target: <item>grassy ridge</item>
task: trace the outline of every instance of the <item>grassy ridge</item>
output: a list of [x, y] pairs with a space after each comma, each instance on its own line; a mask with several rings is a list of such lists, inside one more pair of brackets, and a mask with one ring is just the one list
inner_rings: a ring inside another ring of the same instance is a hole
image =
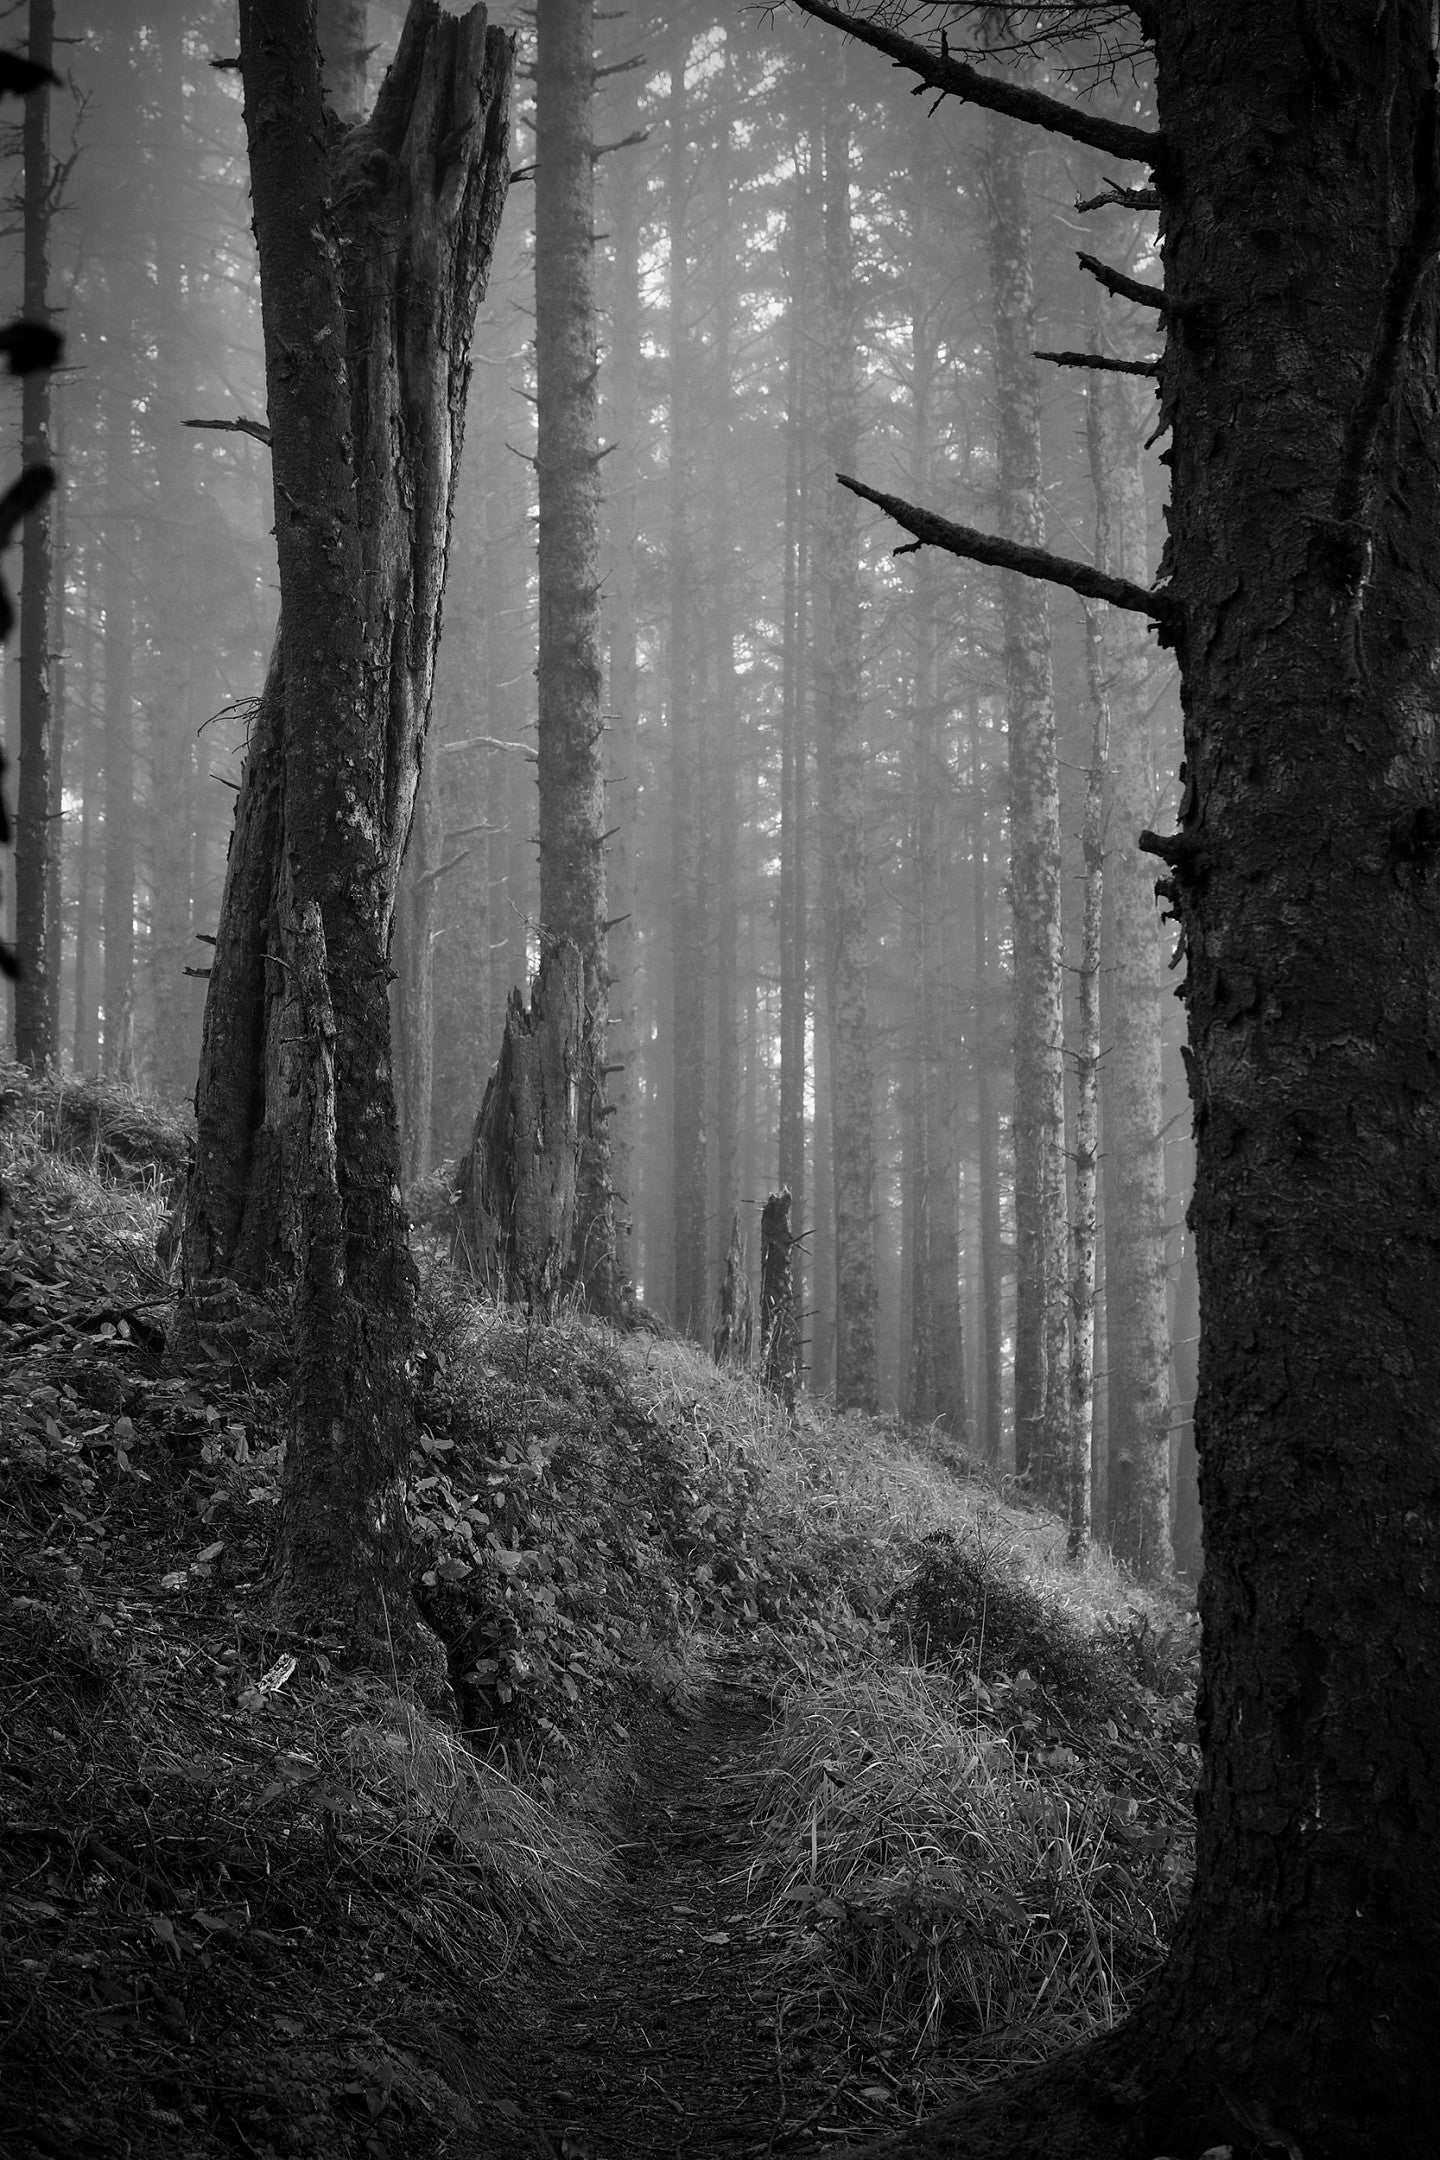
[[622, 1762], [637, 1708], [696, 1699], [718, 1644], [770, 1678], [776, 1723], [746, 1795], [753, 1831], [736, 1892], [761, 1917], [779, 2005], [775, 2047], [865, 2074], [901, 2115], [1115, 2018], [1163, 1949], [1188, 1878], [1191, 1629], [1183, 1612], [1098, 1562], [1081, 1575], [1065, 1566], [1060, 1525], [1013, 1504], [935, 1437], [807, 1405], [792, 1423], [746, 1374], [719, 1371], [691, 1347], [478, 1307], [437, 1261], [426, 1268], [419, 1444], [410, 1484], [426, 1612], [447, 1645], [460, 1725], [438, 1724], [373, 1676], [347, 1671], [344, 1643], [278, 1637], [269, 1622], [264, 1579], [286, 1418], [283, 1311], [242, 1299], [186, 1358], [165, 1345], [169, 1276], [154, 1254], [179, 1156], [175, 1127], [120, 1090], [57, 1088], [5, 1073], [0, 1171], [13, 1203], [0, 1258], [0, 1825], [5, 1831], [0, 2011], [12, 2061], [1, 2126], [18, 2151], [113, 2151], [117, 2129], [147, 2153], [253, 2150], [351, 2153], [358, 2114], [398, 2150], [524, 2150], [523, 2095], [474, 2081], [475, 2012], [565, 1945], [611, 1877], [603, 1767]]

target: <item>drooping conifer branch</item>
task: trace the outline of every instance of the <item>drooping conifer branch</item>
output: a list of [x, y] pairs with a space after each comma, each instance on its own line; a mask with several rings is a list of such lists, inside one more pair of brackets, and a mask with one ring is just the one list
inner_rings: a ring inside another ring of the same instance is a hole
[[1131, 277], [1084, 251], [1079, 251], [1077, 258], [1082, 266], [1111, 294], [1163, 312], [1167, 306], [1166, 297], [1161, 289]]
[[1160, 362], [1156, 360], [1128, 360], [1075, 351], [1054, 351], [1037, 349], [1033, 357], [1053, 364], [1083, 369], [1129, 374], [1155, 378], [1159, 375]]
[[1087, 599], [1097, 599], [1142, 614], [1163, 625], [1171, 621], [1174, 609], [1168, 595], [1096, 569], [1091, 565], [997, 537], [954, 522], [841, 474], [836, 475], [841, 485], [880, 508], [915, 536], [917, 544], [936, 546], [949, 553], [993, 567], [1008, 569], [1071, 589]]
[[1163, 155], [1163, 139], [1159, 132], [1138, 128], [1091, 114], [1017, 82], [987, 75], [944, 51], [936, 51], [885, 26], [822, 0], [793, 0], [803, 12], [842, 30], [888, 56], [897, 67], [908, 69], [920, 77], [914, 95], [929, 89], [1043, 128], [1111, 155], [1156, 166]]

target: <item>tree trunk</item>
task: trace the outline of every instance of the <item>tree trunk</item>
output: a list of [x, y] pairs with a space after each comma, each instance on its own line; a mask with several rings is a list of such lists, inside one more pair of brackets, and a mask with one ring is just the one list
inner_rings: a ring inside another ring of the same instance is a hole
[[713, 1221], [725, 1221], [739, 1203], [740, 1046], [739, 1037], [739, 895], [741, 852], [739, 776], [745, 750], [735, 656], [736, 564], [733, 479], [735, 453], [731, 334], [740, 269], [736, 258], [732, 203], [731, 107], [734, 97], [732, 39], [727, 34], [720, 94], [722, 105], [715, 162], [716, 215], [710, 249], [714, 290], [710, 393], [707, 416], [713, 464], [710, 513], [713, 568], [708, 599], [715, 636], [715, 693], [705, 734], [714, 747], [706, 798], [714, 845], [713, 910], [715, 933], [716, 1052], [715, 1057], [715, 1159], [717, 1203]]
[[[50, 824], [52, 696], [50, 646], [52, 594], [54, 497], [49, 495], [27, 514], [24, 524], [22, 580], [19, 613], [19, 770], [15, 826], [15, 949], [19, 970], [13, 993], [16, 1060], [39, 1070], [53, 1059], [57, 1046], [52, 1020], [46, 929], [46, 902], [49, 855], [61, 835]], [[24, 317], [29, 322], [48, 323], [48, 280], [53, 171], [50, 147], [50, 89], [47, 82], [24, 99], [22, 236]], [[47, 367], [27, 371], [21, 391], [21, 454], [24, 467], [50, 464], [51, 378]], [[54, 0], [29, 0], [27, 55], [36, 65], [50, 69], [54, 55]]]
[[489, 1081], [459, 1176], [456, 1250], [475, 1279], [497, 1295], [548, 1315], [569, 1267], [577, 1219], [582, 1138], [580, 1104], [585, 1052], [584, 966], [577, 948], [567, 939], [548, 948], [532, 988], [528, 1012], [520, 988], [512, 989], [499, 1059]]
[[[1167, 1320], [1161, 1004], [1163, 973], [1154, 868], [1136, 844], [1157, 802], [1149, 723], [1149, 638], [1141, 618], [1108, 608], [1103, 629], [1103, 668], [1112, 721], [1105, 890], [1110, 922], [1108, 1049], [1103, 1076], [1106, 1204], [1107, 1534], [1113, 1551], [1145, 1576], [1164, 1575], [1171, 1566], [1169, 1515], [1169, 1336]], [[1148, 579], [1147, 518], [1140, 445], [1154, 415], [1150, 385], [1125, 376], [1095, 375], [1089, 393], [1090, 460], [1099, 520], [1101, 567], [1143, 585]]]
[[[833, 485], [826, 493], [823, 523], [824, 620], [816, 652], [818, 723], [824, 750], [822, 904], [826, 941], [835, 1211], [835, 1397], [838, 1408], [877, 1408], [874, 1118], [866, 976], [865, 748], [862, 725], [858, 514], [854, 496]], [[825, 311], [824, 354], [827, 461], [832, 472], [852, 471], [858, 430], [857, 329], [859, 302], [855, 279], [850, 198], [851, 117], [842, 78], [827, 97], [823, 130]]]
[[[135, 532], [117, 513], [108, 521], [104, 585], [103, 691], [104, 701], [104, 775], [103, 1005], [102, 1070], [107, 1079], [127, 1081], [133, 1078], [133, 1005], [135, 889], [133, 651], [134, 622], [132, 553]], [[133, 441], [131, 404], [122, 373], [107, 385], [104, 413], [106, 498], [113, 511], [129, 479]], [[117, 331], [121, 370], [130, 324], [124, 321]]]
[[699, 777], [700, 742], [695, 693], [693, 554], [690, 524], [690, 436], [693, 423], [689, 327], [687, 217], [689, 138], [685, 75], [692, 34], [682, 14], [671, 22], [668, 165], [670, 376], [669, 453], [669, 572], [668, 609], [672, 871], [672, 1013], [673, 1075], [671, 1109], [675, 1324], [684, 1333], [699, 1334], [708, 1321], [708, 1275], [704, 925], [706, 905]]
[[713, 1338], [713, 1355], [716, 1364], [746, 1366], [749, 1360], [752, 1328], [750, 1291], [746, 1268], [746, 1244], [740, 1228], [739, 1208], [734, 1211], [721, 1288], [720, 1314]]
[[791, 1194], [794, 1217], [804, 1223], [804, 1193], [807, 978], [806, 900], [807, 704], [805, 673], [808, 584], [808, 506], [806, 460], [808, 370], [806, 365], [808, 172], [797, 148], [789, 211], [785, 447], [785, 517], [783, 538], [779, 944], [780, 1004], [779, 1030], [780, 1092], [778, 1127], [778, 1181]]
[[[609, 1099], [612, 1106], [610, 1171], [615, 1200], [617, 1271], [628, 1282], [635, 1275], [634, 1230], [638, 1200], [636, 1147], [641, 1043], [636, 922], [636, 853], [639, 782], [638, 491], [641, 483], [640, 326], [640, 241], [642, 168], [634, 146], [607, 160], [611, 191], [606, 218], [612, 233], [611, 337], [602, 372], [609, 440], [617, 447], [607, 461], [609, 724], [607, 739], [607, 815], [615, 830], [607, 858], [608, 948], [610, 978]], [[616, 77], [607, 135], [620, 142], [638, 132], [640, 72], [623, 66]], [[631, 18], [625, 16], [621, 31], [631, 32]]]
[[983, 1462], [998, 1470], [1004, 1453], [1002, 1383], [1002, 1275], [1000, 1241], [999, 1134], [993, 1087], [993, 1032], [989, 964], [989, 898], [986, 854], [985, 781], [981, 750], [980, 700], [971, 694], [969, 728], [973, 950], [973, 1073], [976, 1097], [980, 1330], [977, 1382], [977, 1441]]
[[[1010, 765], [1011, 870], [1014, 934], [1014, 1108], [1017, 1301], [1015, 1336], [1015, 1466], [1044, 1497], [1063, 1500], [1068, 1422], [1063, 1027], [1063, 956], [1058, 772], [1047, 600], [1044, 587], [1007, 571], [1000, 581]], [[1005, 118], [987, 115], [987, 164], [997, 406], [1000, 528], [1005, 538], [1035, 547], [1044, 545], [1038, 389], [1032, 352], [1036, 342], [1024, 136]]]
[[1440, 474], [1435, 411], [1437, 168], [1432, 9], [1407, 0], [1384, 11], [1346, 0], [1301, 23], [1241, 0], [1178, 0], [1155, 11], [1166, 337], [1160, 418], [1172, 431], [1167, 627], [1181, 662], [1186, 784], [1177, 834], [1149, 838], [1184, 939], [1197, 1166], [1193, 1211], [1203, 1325], [1196, 1424], [1205, 1530], [1195, 1882], [1169, 1958], [1137, 2012], [1114, 2033], [904, 2134], [903, 2149], [985, 2160], [1145, 2160], [1223, 2143], [1320, 2160], [1432, 2151], [1435, 2131], [1435, 1948], [1440, 1932], [1440, 1606], [1435, 1594], [1440, 1496], [1440, 1247], [1434, 1232], [1440, 1169], [1437, 834], [1433, 656], [1440, 643]]
[[575, 1272], [593, 1309], [614, 1316], [624, 1300], [617, 1269], [605, 1076], [609, 981], [606, 933], [604, 762], [602, 753], [599, 546], [598, 356], [594, 299], [593, 0], [538, 0], [537, 25], [535, 268], [539, 523], [539, 815], [542, 934], [572, 939], [583, 957], [587, 1022], [581, 1104], [583, 1139], [575, 1250]]
[[412, 1284], [400, 1190], [386, 986], [395, 897], [426, 727], [473, 325], [505, 193], [510, 42], [476, 9], [459, 21], [415, 0], [371, 119], [344, 132], [326, 126], [313, 24], [282, 0], [244, 0], [240, 46], [262, 294], [283, 628], [252, 732], [211, 979], [184, 1252], [187, 1289], [211, 1272], [258, 1278], [276, 1261], [296, 1274], [296, 1380], [281, 1507], [280, 1604], [300, 1620], [339, 1613], [360, 1656], [408, 1636], [408, 1551], [401, 1486], [412, 1432], [408, 1388]]
[[407, 847], [396, 897], [393, 943], [395, 970], [392, 1028], [402, 1187], [407, 1196], [430, 1171], [434, 1073], [434, 999], [433, 934], [439, 885], [445, 869], [442, 832], [438, 831], [433, 763], [426, 766], [416, 792]]
[[[1097, 611], [1092, 607], [1085, 616], [1089, 681], [1095, 719], [1081, 839], [1084, 902], [1079, 977], [1076, 1051], [1075, 1166], [1072, 1225], [1069, 1491], [1067, 1553], [1071, 1561], [1084, 1563], [1091, 1544], [1099, 1122], [1101, 940], [1105, 853], [1104, 806], [1110, 718]], [[1089, 393], [1092, 413], [1097, 391], [1093, 381]]]
[[799, 1337], [796, 1321], [792, 1258], [794, 1242], [791, 1227], [791, 1195], [784, 1191], [767, 1197], [761, 1216], [761, 1328], [760, 1359], [763, 1382], [793, 1412], [799, 1375]]

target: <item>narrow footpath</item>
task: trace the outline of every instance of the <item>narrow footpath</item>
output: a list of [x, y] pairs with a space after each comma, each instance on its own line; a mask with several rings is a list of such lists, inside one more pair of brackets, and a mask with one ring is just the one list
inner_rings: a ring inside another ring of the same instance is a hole
[[770, 1712], [767, 1699], [743, 1667], [711, 1678], [695, 1710], [684, 1718], [662, 1714], [632, 1738], [634, 1787], [623, 1813], [617, 1855], [623, 1886], [591, 1914], [568, 1973], [557, 1971], [556, 1989], [536, 2031], [517, 2040], [513, 2060], [520, 2096], [561, 2160], [617, 2160], [632, 2154], [689, 2160], [803, 2151], [838, 2131], [785, 2032], [786, 1986], [757, 1904], [746, 1907], [750, 1812], [759, 1789]]

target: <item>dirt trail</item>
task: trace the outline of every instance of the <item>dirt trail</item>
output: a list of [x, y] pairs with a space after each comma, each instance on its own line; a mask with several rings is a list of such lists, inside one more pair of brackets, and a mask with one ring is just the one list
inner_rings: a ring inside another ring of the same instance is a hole
[[555, 1996], [542, 2014], [541, 2030], [516, 2041], [520, 2093], [564, 2160], [618, 2160], [629, 2153], [690, 2160], [787, 2150], [815, 2128], [814, 2099], [786, 2091], [776, 2034], [777, 2000], [772, 1958], [755, 1909], [746, 1912], [747, 1826], [770, 1718], [766, 1697], [743, 1669], [711, 1678], [694, 1712], [684, 1719], [661, 1717], [633, 1738], [634, 1791], [623, 1813], [618, 1859], [626, 1879], [614, 1898], [592, 1914], [568, 1973], [558, 1972]]

